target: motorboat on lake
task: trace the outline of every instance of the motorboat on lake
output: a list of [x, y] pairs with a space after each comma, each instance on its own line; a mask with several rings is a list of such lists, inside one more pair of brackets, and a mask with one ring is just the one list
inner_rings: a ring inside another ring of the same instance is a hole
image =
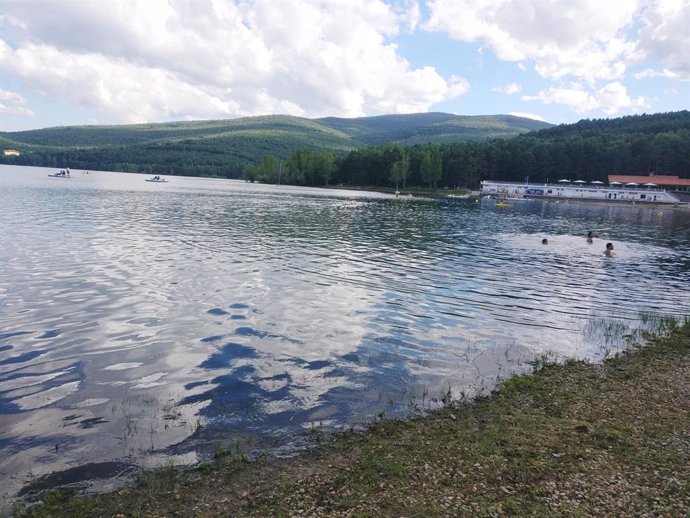
[[65, 170], [60, 170], [59, 172], [52, 174], [47, 175], [50, 177], [59, 178], [71, 178], [71, 175], [69, 169], [63, 169]]
[[144, 180], [147, 182], [162, 183], [166, 183], [170, 180], [168, 180], [158, 175], [151, 178]]

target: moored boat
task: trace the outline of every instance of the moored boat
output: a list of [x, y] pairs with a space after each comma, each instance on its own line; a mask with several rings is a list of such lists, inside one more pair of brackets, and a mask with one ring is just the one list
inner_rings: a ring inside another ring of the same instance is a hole
[[681, 200], [675, 195], [657, 187], [622, 185], [611, 185], [607, 186], [596, 184], [586, 185], [584, 181], [570, 185], [562, 183], [556, 184], [536, 184], [490, 181], [481, 181], [481, 194], [504, 199], [521, 199], [571, 200], [638, 203], [649, 204], [681, 204]]

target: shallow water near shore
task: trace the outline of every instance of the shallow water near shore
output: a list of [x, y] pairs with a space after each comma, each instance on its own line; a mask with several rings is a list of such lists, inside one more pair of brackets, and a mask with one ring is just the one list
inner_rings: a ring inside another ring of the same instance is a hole
[[[165, 184], [146, 183], [144, 175], [75, 171], [71, 179], [48, 178], [49, 169], [0, 166], [0, 475], [8, 496], [44, 475], [72, 469], [70, 479], [110, 478], [130, 464], [151, 467], [166, 461], [189, 462], [234, 444], [287, 453], [308, 440], [311, 430], [354, 426], [381, 417], [404, 415], [440, 405], [444, 396], [467, 397], [491, 388], [496, 380], [527, 369], [534, 356], [547, 355], [599, 359], [627, 345], [653, 316], [683, 316], [690, 305], [690, 213], [669, 208], [603, 206], [532, 202], [505, 208], [471, 200], [404, 198], [369, 192], [255, 185], [237, 181], [175, 177]], [[615, 257], [603, 257], [605, 242], [614, 242]], [[591, 228], [601, 236], [589, 245], [584, 237]]]

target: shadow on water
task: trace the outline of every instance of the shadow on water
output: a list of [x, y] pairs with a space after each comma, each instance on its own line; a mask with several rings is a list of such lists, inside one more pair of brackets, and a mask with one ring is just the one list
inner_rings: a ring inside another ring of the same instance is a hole
[[[58, 487], [68, 487], [79, 490], [85, 490], [93, 487], [95, 481], [117, 481], [135, 474], [137, 469], [134, 465], [118, 462], [103, 462], [87, 464], [42, 476], [22, 488], [18, 493], [17, 497], [30, 497], [39, 495], [43, 492]], [[103, 483], [99, 486], [101, 490], [106, 490], [110, 487], [115, 487], [119, 484], [116, 482], [110, 485]]]
[[[201, 402], [206, 404], [199, 413], [205, 423], [189, 437], [168, 449], [169, 453], [178, 455], [194, 451], [209, 459], [227, 445], [239, 447], [243, 455], [251, 458], [269, 451], [278, 456], [294, 454], [312, 446], [319, 437], [313, 434], [314, 430], [333, 431], [345, 428], [364, 428], [367, 423], [380, 419], [418, 416], [452, 402], [468, 400], [488, 393], [501, 381], [519, 373], [527, 372], [544, 362], [560, 361], [571, 358], [548, 350], [540, 354], [516, 344], [504, 346], [469, 343], [464, 350], [457, 353], [457, 372], [452, 382], [433, 392], [428, 386], [416, 385], [411, 371], [403, 367], [409, 361], [401, 352], [406, 346], [404, 340], [394, 338], [366, 337], [358, 350], [331, 361], [289, 361], [294, 367], [317, 372], [322, 378], [339, 378], [337, 385], [324, 391], [312, 407], [307, 408], [297, 395], [304, 387], [293, 371], [266, 377], [260, 377], [254, 367], [242, 364], [244, 359], [258, 359], [256, 350], [231, 342], [225, 343], [200, 366], [207, 369], [227, 369], [227, 373], [205, 382], [189, 384], [186, 389], [208, 389], [180, 400], [179, 406]], [[674, 318], [645, 313], [622, 320], [620, 314], [587, 319], [583, 334], [600, 347], [593, 360], [600, 360], [643, 343], [645, 334], [665, 335], [679, 324]], [[269, 334], [243, 329], [239, 334], [265, 337]], [[219, 337], [208, 337], [217, 342]]]

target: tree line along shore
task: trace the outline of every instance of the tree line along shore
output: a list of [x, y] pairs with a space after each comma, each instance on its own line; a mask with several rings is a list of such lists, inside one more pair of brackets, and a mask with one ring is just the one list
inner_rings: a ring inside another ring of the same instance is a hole
[[677, 112], [583, 121], [555, 126], [510, 116], [461, 117], [448, 114], [420, 114], [354, 119], [332, 119], [311, 120], [285, 116], [258, 117], [229, 121], [205, 121], [111, 127], [90, 126], [57, 128], [0, 134], [0, 148], [11, 148], [17, 155], [0, 156], [0, 163], [48, 167], [174, 175], [220, 177], [267, 183], [312, 186], [340, 185], [354, 187], [405, 189], [418, 187], [458, 189], [477, 189], [482, 180], [524, 181], [527, 176], [534, 184], [563, 178], [605, 181], [610, 174], [646, 175], [651, 173], [684, 176], [690, 169], [690, 111]]

